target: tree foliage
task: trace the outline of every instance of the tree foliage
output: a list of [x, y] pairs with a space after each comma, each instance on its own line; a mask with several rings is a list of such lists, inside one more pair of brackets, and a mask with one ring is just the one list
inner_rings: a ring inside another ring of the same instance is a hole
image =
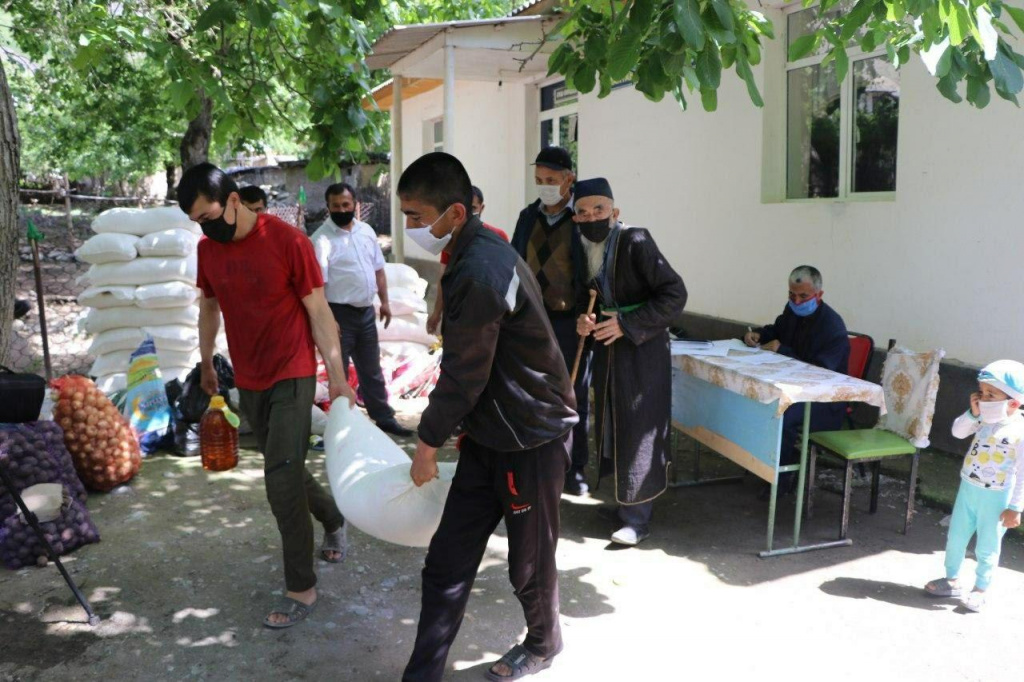
[[[761, 62], [763, 41], [775, 37], [771, 21], [741, 0], [570, 0], [561, 30], [565, 40], [549, 58], [549, 73], [562, 73], [573, 87], [584, 93], [598, 89], [600, 97], [607, 96], [615, 83], [629, 78], [637, 89], [656, 102], [670, 92], [684, 108], [687, 104], [686, 93], [699, 93], [704, 109], [714, 111], [723, 71], [732, 69], [744, 80], [751, 100], [758, 106], [764, 106], [750, 67]], [[820, 0], [818, 30], [793, 42], [788, 57], [795, 61], [827, 45], [826, 63], [834, 61], [837, 78], [842, 81], [849, 67], [848, 49], [855, 44], [868, 53], [883, 49], [896, 67], [906, 64], [912, 53], [920, 54], [943, 95], [954, 102], [962, 101], [962, 88], [969, 102], [981, 109], [990, 101], [990, 86], [1002, 97], [1015, 103], [1024, 85], [1024, 58], [1011, 47], [1012, 27], [1024, 34], [1024, 10], [998, 0]], [[815, 0], [804, 0], [804, 7], [815, 6]]]

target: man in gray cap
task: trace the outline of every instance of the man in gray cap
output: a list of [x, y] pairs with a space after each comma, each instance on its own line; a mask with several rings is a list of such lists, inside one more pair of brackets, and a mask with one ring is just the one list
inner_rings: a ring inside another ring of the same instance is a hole
[[[587, 309], [587, 296], [585, 258], [580, 235], [573, 222], [573, 161], [568, 151], [559, 147], [548, 147], [539, 152], [534, 164], [538, 198], [520, 213], [511, 242], [514, 248], [528, 265], [541, 287], [545, 309], [567, 367], [571, 370], [577, 350], [576, 317]], [[588, 427], [590, 372], [590, 345], [589, 341], [580, 362], [574, 386], [579, 420], [573, 432], [572, 466], [565, 479], [565, 493], [580, 495], [588, 492], [584, 471], [589, 457], [588, 444]]]
[[632, 546], [648, 537], [654, 499], [667, 489], [670, 437], [671, 379], [668, 329], [685, 307], [687, 293], [682, 280], [664, 258], [648, 230], [621, 224], [609, 183], [603, 177], [576, 183], [574, 220], [583, 238], [589, 282], [598, 292], [599, 309], [590, 315], [579, 315], [577, 323], [578, 335], [595, 339], [593, 364], [596, 418], [595, 436], [601, 477], [614, 473], [616, 510], [603, 508], [602, 515], [613, 519], [620, 528], [611, 535], [612, 542]]

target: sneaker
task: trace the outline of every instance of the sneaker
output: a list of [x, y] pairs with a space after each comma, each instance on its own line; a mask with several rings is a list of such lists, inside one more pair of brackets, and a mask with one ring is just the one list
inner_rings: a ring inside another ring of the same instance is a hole
[[963, 604], [969, 611], [977, 613], [981, 611], [985, 605], [986, 597], [985, 592], [977, 591], [971, 591], [963, 600]]
[[611, 542], [622, 545], [629, 546], [636, 546], [650, 535], [649, 531], [641, 531], [630, 526], [624, 526], [611, 535]]
[[582, 472], [574, 472], [570, 471], [566, 476], [564, 487], [564, 492], [571, 495], [582, 496], [589, 493], [589, 487]]
[[413, 435], [414, 431], [403, 426], [394, 418], [391, 418], [377, 422], [378, 428], [387, 433], [401, 437], [408, 437]]

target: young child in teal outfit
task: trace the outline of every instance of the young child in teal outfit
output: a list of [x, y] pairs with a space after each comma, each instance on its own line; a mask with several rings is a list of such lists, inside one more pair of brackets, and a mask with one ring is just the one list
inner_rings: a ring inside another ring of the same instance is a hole
[[1001, 359], [985, 367], [978, 375], [979, 391], [971, 395], [971, 408], [955, 421], [952, 430], [954, 436], [959, 438], [974, 437], [961, 471], [961, 481], [950, 524], [945, 557], [946, 577], [929, 582], [925, 587], [926, 593], [938, 597], [962, 597], [959, 575], [969, 541], [976, 534], [975, 551], [977, 566], [974, 588], [964, 600], [964, 606], [973, 611], [981, 611], [994, 569], [998, 564], [1002, 538], [1006, 530], [1020, 525], [1024, 501], [1024, 418], [1019, 411], [1024, 399], [1024, 363]]

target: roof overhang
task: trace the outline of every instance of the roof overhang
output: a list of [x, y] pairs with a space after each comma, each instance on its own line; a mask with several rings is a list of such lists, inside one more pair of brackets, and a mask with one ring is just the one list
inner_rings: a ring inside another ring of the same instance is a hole
[[443, 79], [445, 47], [456, 47], [455, 76], [457, 80], [495, 81], [534, 77], [547, 72], [547, 58], [557, 45], [556, 37], [551, 34], [561, 16], [518, 16], [483, 20], [475, 20], [395, 27], [375, 42], [366, 64], [372, 69], [391, 69], [394, 74], [413, 79]]

